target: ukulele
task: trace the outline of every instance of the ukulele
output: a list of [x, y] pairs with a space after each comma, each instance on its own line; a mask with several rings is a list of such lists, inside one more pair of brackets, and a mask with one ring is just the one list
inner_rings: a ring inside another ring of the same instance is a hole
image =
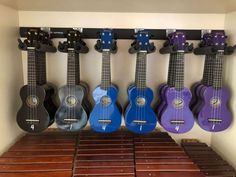
[[[57, 106], [55, 103], [55, 86], [50, 83], [47, 82], [46, 69], [46, 52], [42, 51], [36, 51], [36, 79], [37, 85], [38, 85], [42, 86], [45, 90], [46, 94], [44, 102], [44, 106], [48, 112], [50, 117], [50, 125], [53, 124], [55, 115], [56, 112], [58, 107]], [[41, 31], [41, 35], [42, 39], [41, 38], [42, 43], [46, 45], [53, 46], [48, 34], [48, 33]]]
[[174, 75], [175, 64], [175, 60], [173, 56], [174, 55], [170, 53], [170, 56], [168, 70], [168, 74], [167, 83], [164, 83], [159, 86], [158, 90], [159, 90], [158, 94], [159, 102], [158, 102], [156, 107], [157, 107], [156, 111], [158, 119], [159, 117], [160, 119], [161, 113], [163, 109], [166, 105], [165, 99], [164, 98], [165, 94], [164, 94], [166, 89], [169, 87], [174, 87], [173, 79]]
[[174, 76], [173, 78], [174, 82], [174, 87], [167, 87], [165, 90], [164, 97], [164, 101], [166, 104], [162, 111], [160, 119], [161, 124], [165, 130], [174, 133], [185, 133], [191, 130], [194, 124], [194, 118], [192, 113], [189, 108], [189, 104], [191, 99], [191, 93], [189, 89], [184, 87], [184, 57], [185, 49], [187, 45], [186, 40], [186, 35], [182, 32], [175, 32], [170, 35], [171, 36], [170, 41], [170, 45], [174, 45], [177, 47], [177, 51], [175, 53], [171, 54], [175, 61]]
[[28, 84], [22, 87], [20, 91], [20, 96], [22, 101], [22, 105], [21, 107], [17, 113], [17, 122], [19, 126], [19, 127], [25, 131], [32, 133], [38, 133], [44, 131], [49, 126], [50, 122], [50, 117], [44, 105], [46, 94], [45, 90], [42, 86], [38, 85], [37, 86], [36, 65], [36, 46], [40, 43], [39, 38], [39, 32], [36, 30], [32, 30], [27, 33], [27, 39], [24, 43], [27, 47], [27, 51], [28, 73]]
[[93, 92], [93, 98], [95, 102], [95, 105], [90, 115], [90, 120], [89, 118], [90, 125], [92, 129], [98, 132], [113, 132], [120, 128], [121, 122], [121, 114], [117, 105], [118, 89], [116, 86], [111, 83], [110, 59], [110, 54], [115, 53], [117, 50], [116, 42], [113, 37], [113, 33], [111, 30], [107, 29], [101, 32], [101, 39], [97, 41], [97, 44], [95, 45], [95, 49], [100, 52], [102, 53], [102, 74], [101, 85], [98, 86]]
[[[199, 110], [199, 109], [201, 106], [201, 102], [202, 102], [200, 98], [201, 89], [205, 86], [209, 86], [212, 85], [212, 77], [213, 63], [212, 63], [215, 56], [214, 54], [206, 54], [205, 56], [205, 60], [203, 74], [202, 80], [200, 82], [196, 82], [191, 88], [192, 95], [192, 99], [190, 103], [190, 108], [194, 114], [195, 116]], [[209, 33], [207, 33], [203, 35], [203, 38], [200, 44], [199, 45], [199, 49], [209, 47], [211, 44], [212, 35]], [[195, 51], [197, 50], [196, 48]]]
[[147, 54], [149, 53], [151, 47], [152, 52], [156, 51], [154, 45], [149, 43], [150, 35], [148, 32], [144, 31], [139, 31], [137, 34], [136, 40], [134, 44], [133, 45], [139, 44], [138, 45], [138, 50], [136, 50], [137, 54], [136, 63], [136, 67], [135, 84], [129, 87], [128, 90], [129, 104], [125, 112], [125, 124], [128, 130], [129, 130], [136, 133], [143, 134], [153, 131], [155, 129], [157, 121], [156, 115], [151, 106], [151, 103], [153, 99], [153, 92], [150, 88], [146, 87], [146, 64]]
[[229, 96], [229, 92], [227, 88], [223, 87], [223, 66], [224, 50], [226, 46], [226, 37], [224, 33], [217, 32], [212, 34], [212, 45], [217, 47], [218, 49], [215, 56], [213, 63], [213, 79], [212, 86], [205, 87], [201, 89], [201, 94], [200, 92], [201, 98], [203, 103], [201, 109], [197, 115], [197, 118], [199, 126], [206, 131], [215, 132], [223, 131], [229, 127], [232, 121], [232, 115], [227, 106], [228, 104]]
[[69, 31], [67, 35], [67, 41], [63, 43], [59, 43], [59, 48], [58, 46], [59, 51], [68, 53], [67, 56], [67, 84], [61, 87], [58, 92], [59, 97], [60, 101], [60, 105], [56, 113], [55, 118], [57, 126], [61, 129], [68, 131], [77, 131], [81, 129], [86, 126], [88, 118], [88, 109], [84, 106], [83, 101], [86, 96], [87, 92], [83, 86], [79, 84], [79, 64], [78, 66], [79, 58], [79, 53], [87, 53], [88, 49], [85, 43], [81, 40], [79, 31]]

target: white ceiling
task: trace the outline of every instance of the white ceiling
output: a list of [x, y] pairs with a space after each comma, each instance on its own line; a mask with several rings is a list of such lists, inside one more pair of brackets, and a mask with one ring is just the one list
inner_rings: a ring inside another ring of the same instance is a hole
[[0, 4], [2, 4], [13, 7], [20, 10], [29, 11], [68, 11], [97, 12], [134, 12], [157, 13], [226, 13], [236, 11], [236, 0], [0, 0]]

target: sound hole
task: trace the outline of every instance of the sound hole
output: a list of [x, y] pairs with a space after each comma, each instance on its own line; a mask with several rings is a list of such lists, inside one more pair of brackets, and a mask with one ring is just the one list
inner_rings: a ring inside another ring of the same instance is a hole
[[179, 98], [176, 98], [174, 99], [172, 105], [173, 103], [174, 108], [179, 109], [183, 108], [184, 104], [184, 103], [183, 99]]
[[141, 97], [138, 97], [136, 100], [136, 104], [139, 106], [143, 106], [147, 103], [146, 102], [145, 98]]
[[111, 98], [107, 96], [105, 96], [101, 98], [101, 103], [103, 106], [107, 106], [111, 104]]
[[219, 107], [221, 104], [221, 99], [219, 98], [212, 98], [210, 101], [211, 106], [215, 108]]
[[66, 104], [70, 107], [75, 107], [73, 106], [77, 105], [78, 101], [76, 97], [72, 95], [68, 96], [66, 98]]
[[31, 95], [27, 97], [27, 105], [30, 107], [36, 107], [39, 103], [38, 97], [34, 95]]

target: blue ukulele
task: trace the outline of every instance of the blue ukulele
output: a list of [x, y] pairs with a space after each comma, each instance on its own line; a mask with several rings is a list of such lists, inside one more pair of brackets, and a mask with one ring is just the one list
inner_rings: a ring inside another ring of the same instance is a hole
[[129, 103], [125, 112], [125, 122], [127, 129], [133, 132], [141, 134], [149, 133], [155, 129], [157, 121], [156, 115], [151, 106], [151, 103], [153, 99], [153, 92], [150, 88], [146, 87], [146, 62], [147, 54], [155, 51], [155, 47], [154, 47], [153, 43], [149, 44], [150, 34], [145, 31], [139, 31], [135, 41], [132, 45], [129, 51], [131, 53], [137, 53], [136, 69], [135, 84], [131, 85], [128, 89]]
[[121, 114], [118, 107], [117, 106], [117, 102], [118, 90], [116, 86], [111, 83], [110, 59], [110, 53], [115, 53], [117, 50], [116, 42], [113, 38], [113, 34], [111, 30], [106, 29], [101, 32], [101, 39], [97, 41], [97, 44], [95, 45], [95, 49], [100, 52], [102, 52], [102, 78], [101, 85], [98, 86], [93, 92], [93, 98], [95, 102], [95, 105], [90, 115], [90, 120], [89, 118], [90, 125], [92, 129], [98, 132], [113, 132], [120, 128], [121, 122]]

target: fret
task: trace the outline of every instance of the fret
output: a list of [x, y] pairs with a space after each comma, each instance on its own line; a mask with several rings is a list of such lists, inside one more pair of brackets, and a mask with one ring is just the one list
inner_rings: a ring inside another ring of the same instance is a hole
[[37, 83], [39, 85], [43, 85], [47, 83], [46, 70], [46, 54], [47, 53], [43, 52], [36, 51], [36, 67]]
[[136, 66], [135, 83], [137, 87], [137, 88], [142, 89], [146, 88], [146, 61], [147, 53], [146, 51], [144, 52], [138, 52], [137, 55]]
[[174, 54], [173, 55], [173, 56], [175, 60], [174, 79], [173, 83], [174, 81], [174, 87], [178, 90], [182, 90], [184, 87], [184, 52], [178, 52]]
[[222, 87], [223, 77], [222, 79], [223, 75], [223, 65], [224, 51], [218, 51], [214, 60], [213, 69], [213, 86], [215, 89], [219, 89]]
[[75, 85], [76, 83], [76, 64], [75, 60], [76, 54], [74, 49], [69, 49], [68, 52], [68, 57], [67, 72], [67, 85]]
[[33, 48], [29, 48], [27, 49], [28, 65], [28, 85], [32, 86], [36, 86], [37, 82], [36, 84], [36, 55], [35, 48], [31, 47]]
[[108, 50], [109, 51], [104, 50], [102, 53], [102, 75], [101, 88], [107, 90], [111, 85], [111, 73], [110, 69], [111, 71], [110, 62], [110, 51]]

